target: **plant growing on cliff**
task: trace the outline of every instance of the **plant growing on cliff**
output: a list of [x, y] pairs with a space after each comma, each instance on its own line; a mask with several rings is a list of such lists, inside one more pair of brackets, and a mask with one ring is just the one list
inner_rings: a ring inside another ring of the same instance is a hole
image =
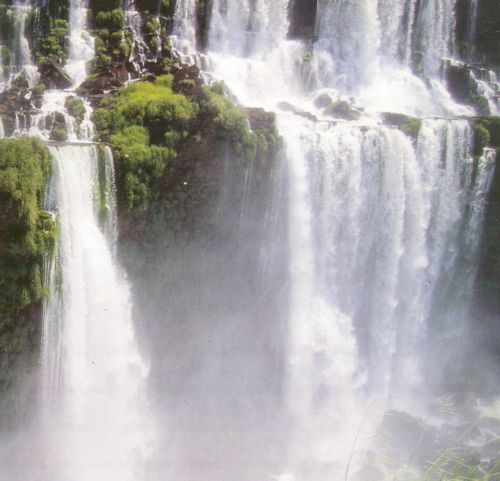
[[44, 191], [51, 172], [51, 164], [49, 152], [41, 141], [30, 138], [0, 139], [0, 270], [2, 274], [0, 281], [0, 318], [4, 319], [9, 317], [41, 299], [43, 293], [41, 276], [43, 257], [53, 247], [55, 240], [55, 224], [42, 212]]

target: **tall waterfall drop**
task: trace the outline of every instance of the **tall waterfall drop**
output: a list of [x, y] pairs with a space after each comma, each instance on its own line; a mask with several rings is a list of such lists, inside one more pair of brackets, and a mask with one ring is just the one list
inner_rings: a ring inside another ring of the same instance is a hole
[[[50, 327], [56, 320], [46, 317], [42, 377], [44, 408], [43, 418], [46, 440], [47, 479], [70, 479], [132, 481], [141, 476], [139, 469], [148, 453], [147, 410], [144, 387], [147, 368], [138, 353], [132, 325], [129, 287], [123, 273], [117, 265], [114, 250], [114, 235], [107, 236], [99, 226], [96, 199], [98, 188], [98, 155], [95, 146], [70, 146], [50, 147], [55, 163], [55, 174], [51, 203], [58, 210], [61, 229], [59, 245], [62, 283], [61, 288], [61, 324], [57, 330]], [[115, 212], [111, 211], [107, 217], [109, 223], [113, 222]], [[111, 181], [105, 188], [114, 189]], [[54, 294], [53, 300], [58, 303], [58, 296]], [[58, 311], [49, 308], [49, 314]]]
[[[290, 277], [288, 333], [284, 406], [289, 421], [288, 460], [284, 471], [295, 480], [343, 479], [350, 458], [370, 430], [371, 411], [395, 408], [423, 414], [430, 399], [437, 397], [444, 373], [439, 368], [460, 351], [474, 279], [486, 196], [493, 165], [491, 152], [485, 152], [475, 167], [472, 155], [472, 135], [468, 122], [454, 117], [473, 113], [452, 99], [441, 76], [440, 63], [453, 55], [455, 1], [319, 0], [316, 28], [317, 41], [312, 47], [289, 38], [289, 1], [237, 2], [212, 1], [207, 49], [197, 54], [194, 42], [195, 2], [179, 1], [173, 41], [186, 63], [195, 60], [208, 78], [223, 81], [242, 104], [276, 111], [288, 173]], [[388, 117], [384, 112], [415, 116], [416, 132], [407, 135], [381, 120]]]
[[[41, 294], [30, 304], [22, 303], [31, 335], [42, 342], [28, 354], [38, 363], [25, 381], [30, 418], [0, 428], [0, 481], [409, 481], [458, 481], [475, 470], [486, 481], [498, 467], [500, 388], [489, 386], [499, 366], [477, 373], [475, 366], [488, 358], [483, 337], [498, 332], [491, 319], [477, 321], [474, 302], [482, 266], [491, 188], [500, 140], [492, 127], [499, 110], [498, 66], [478, 55], [482, 13], [480, 0], [70, 0], [10, 0], [0, 3], [0, 17], [13, 38], [0, 31], [0, 140], [22, 136], [38, 137], [52, 157], [52, 176], [42, 205], [36, 205], [40, 235], [55, 250], [37, 248], [37, 277], [19, 272], [28, 303], [35, 284]], [[0, 318], [0, 348], [23, 351], [25, 339], [16, 331], [6, 347]], [[5, 184], [17, 188], [15, 168], [0, 179], [0, 202]], [[9, 250], [0, 221], [0, 257]], [[42, 204], [41, 188], [30, 203]]]

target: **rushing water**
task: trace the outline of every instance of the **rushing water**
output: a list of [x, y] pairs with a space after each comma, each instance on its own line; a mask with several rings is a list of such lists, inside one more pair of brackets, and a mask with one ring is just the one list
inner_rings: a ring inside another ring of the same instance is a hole
[[[188, 343], [205, 362], [198, 374], [186, 373], [190, 390], [165, 394], [176, 408], [162, 436], [182, 442], [163, 446], [175, 460], [152, 469], [154, 479], [225, 481], [240, 473], [241, 478], [321, 481], [346, 477], [346, 464], [354, 471], [358, 459], [351, 459], [371, 430], [370, 412], [395, 408], [421, 414], [441, 389], [444, 365], [461, 348], [476, 269], [486, 195], [494, 163], [494, 152], [487, 149], [479, 159], [472, 159], [472, 132], [468, 122], [457, 117], [473, 113], [472, 108], [457, 104], [448, 93], [441, 71], [442, 59], [454, 57], [455, 0], [319, 0], [316, 43], [289, 40], [289, 0], [212, 0], [206, 52], [196, 51], [196, 0], [177, 0], [173, 42], [185, 63], [197, 62], [207, 80], [223, 80], [241, 104], [274, 110], [283, 140], [282, 167], [287, 175], [277, 177], [275, 197], [288, 199], [286, 208], [273, 204], [269, 217], [278, 218], [286, 212], [288, 269], [286, 328], [262, 326], [264, 334], [273, 333], [284, 356], [284, 367], [271, 376], [278, 387], [264, 386], [253, 365], [259, 351], [252, 343], [209, 345], [213, 332], [192, 333]], [[40, 126], [45, 115], [63, 112], [72, 145], [50, 145], [55, 171], [47, 206], [57, 217], [59, 228], [58, 250], [45, 264], [45, 284], [52, 292], [44, 307], [40, 393], [41, 407], [30, 462], [6, 471], [25, 481], [149, 481], [144, 469], [153, 444], [146, 384], [148, 368], [138, 350], [132, 319], [131, 287], [116, 258], [117, 220], [113, 163], [110, 148], [92, 145], [91, 107], [87, 102], [85, 120], [80, 124], [68, 115], [63, 104], [71, 92], [47, 91], [40, 111], [32, 116], [28, 127], [24, 117], [16, 116], [15, 136], [26, 132], [48, 141], [49, 132]], [[76, 88], [84, 79], [95, 48], [87, 27], [86, 1], [70, 0], [70, 56], [65, 68]], [[15, 2], [17, 37], [11, 73], [24, 69], [31, 83], [36, 80], [25, 30], [30, 6]], [[149, 55], [141, 31], [141, 19], [132, 0], [125, 2], [125, 15], [133, 43], [130, 60], [139, 72]], [[420, 130], [413, 137], [383, 123], [385, 111], [417, 116]], [[324, 112], [324, 101], [347, 101], [360, 117], [349, 122]], [[244, 216], [251, 211], [250, 189], [244, 191], [238, 229], [242, 245], [249, 234]], [[236, 331], [251, 333], [254, 325], [232, 326], [224, 332], [225, 340], [242, 342]], [[172, 346], [171, 384], [184, 372], [175, 354], [186, 346]], [[477, 78], [495, 113], [493, 78]], [[223, 375], [233, 378], [237, 393], [215, 390]], [[470, 0], [469, 40], [474, 37], [477, 1]], [[274, 429], [265, 448], [257, 445], [255, 432]], [[274, 262], [264, 257], [272, 251], [261, 253], [260, 269], [273, 271]], [[244, 368], [260, 391], [252, 393], [238, 367]], [[233, 402], [227, 412], [219, 412], [223, 395]], [[225, 455], [233, 452], [236, 445], [241, 466]], [[226, 349], [239, 361], [228, 367]], [[253, 165], [245, 173], [245, 187], [251, 180]], [[225, 170], [230, 171], [231, 159], [225, 159]], [[204, 322], [208, 314], [196, 313]]]
[[[131, 304], [128, 283], [115, 262], [113, 236], [107, 237], [99, 227], [96, 202], [96, 190], [98, 183], [98, 163], [96, 147], [67, 146], [50, 148], [56, 165], [52, 201], [59, 214], [60, 232], [59, 242], [62, 286], [61, 325], [55, 330], [50, 315], [58, 310], [49, 307], [45, 321], [44, 353], [42, 371], [43, 388], [45, 403], [42, 423], [51, 431], [46, 433], [48, 479], [134, 480], [141, 476], [139, 469], [148, 449], [147, 410], [144, 394], [144, 385], [147, 369], [137, 351], [131, 317]], [[114, 212], [109, 217], [111, 232]]]
[[[343, 475], [360, 427], [370, 432], [364, 409], [372, 401], [374, 409], [394, 407], [419, 413], [439, 390], [442, 372], [437, 367], [446, 365], [445, 343], [448, 355], [458, 348], [466, 323], [467, 307], [471, 297], [485, 201], [493, 164], [491, 153], [485, 153], [475, 169], [471, 153], [472, 135], [467, 121], [452, 118], [472, 111], [454, 102], [441, 78], [441, 60], [453, 56], [455, 2], [444, 0], [424, 2], [380, 0], [319, 1], [317, 30], [318, 40], [311, 53], [303, 43], [288, 40], [288, 1], [233, 2], [213, 1], [207, 52], [194, 52], [194, 2], [179, 2], [173, 40], [187, 61], [196, 60], [208, 78], [222, 79], [242, 104], [265, 107], [278, 113], [278, 128], [285, 141], [285, 155], [289, 173], [290, 303], [284, 407], [290, 417], [289, 462], [284, 470], [297, 479], [321, 479]], [[361, 112], [359, 122], [330, 121], [313, 101], [325, 92], [332, 99], [352, 100]], [[412, 139], [396, 129], [380, 125], [379, 112], [397, 112], [423, 117], [418, 138]], [[320, 118], [316, 122], [301, 114], [301, 110]]]

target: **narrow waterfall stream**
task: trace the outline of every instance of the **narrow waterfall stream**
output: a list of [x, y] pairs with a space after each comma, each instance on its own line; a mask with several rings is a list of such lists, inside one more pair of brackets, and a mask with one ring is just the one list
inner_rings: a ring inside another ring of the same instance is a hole
[[[55, 168], [52, 203], [58, 210], [61, 228], [59, 245], [61, 266], [62, 324], [54, 337], [47, 326], [54, 320], [46, 319], [45, 351], [51, 355], [43, 359], [43, 389], [50, 392], [43, 396], [46, 403], [43, 422], [48, 431], [46, 440], [48, 449], [46, 461], [50, 475], [45, 479], [70, 479], [132, 481], [141, 475], [139, 469], [148, 451], [147, 412], [144, 385], [147, 368], [137, 351], [131, 317], [131, 305], [129, 287], [123, 273], [117, 265], [114, 250], [114, 233], [108, 239], [98, 223], [96, 196], [98, 181], [98, 160], [96, 147], [65, 146], [51, 147]], [[108, 229], [113, 233], [112, 220], [116, 213], [110, 212]], [[63, 462], [57, 461], [63, 452]], [[113, 185], [107, 185], [107, 189], [113, 189]], [[57, 310], [50, 308], [48, 314]]]
[[[152, 436], [149, 406], [146, 396], [146, 380], [149, 368], [139, 352], [132, 320], [132, 303], [129, 282], [117, 259], [117, 218], [113, 159], [110, 147], [91, 145], [93, 138], [92, 110], [88, 101], [83, 101], [85, 116], [79, 123], [66, 111], [65, 103], [68, 97], [75, 96], [75, 89], [87, 78], [89, 61], [94, 57], [94, 40], [89, 32], [87, 14], [88, 2], [72, 0], [69, 5], [69, 57], [64, 68], [74, 84], [72, 90], [45, 90], [42, 104], [29, 123], [19, 124], [17, 115], [14, 136], [30, 134], [48, 142], [50, 133], [44, 120], [57, 112], [63, 115], [69, 142], [57, 142], [49, 147], [53, 162], [52, 183], [46, 197], [46, 209], [52, 212], [57, 220], [59, 231], [57, 251], [45, 263], [45, 286], [51, 293], [44, 302], [38, 408], [27, 437], [11, 440], [13, 459], [1, 462], [2, 479], [12, 481], [30, 480], [45, 481], [136, 481], [143, 478], [145, 462], [149, 455]], [[17, 37], [10, 77], [23, 71], [32, 86], [35, 78], [26, 29], [31, 5], [15, 2]], [[30, 453], [32, 458], [24, 463], [18, 459], [20, 451]], [[3, 125], [0, 134], [3, 138]]]

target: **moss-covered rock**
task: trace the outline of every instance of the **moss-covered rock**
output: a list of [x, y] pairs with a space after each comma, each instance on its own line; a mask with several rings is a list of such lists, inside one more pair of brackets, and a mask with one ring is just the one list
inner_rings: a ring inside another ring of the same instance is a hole
[[388, 112], [384, 112], [380, 114], [383, 124], [400, 129], [406, 135], [415, 140], [417, 139], [419, 134], [422, 122], [421, 119], [403, 114]]
[[343, 120], [354, 121], [359, 120], [362, 114], [356, 109], [348, 102], [344, 100], [337, 100], [324, 109], [323, 114], [334, 118], [345, 119]]

